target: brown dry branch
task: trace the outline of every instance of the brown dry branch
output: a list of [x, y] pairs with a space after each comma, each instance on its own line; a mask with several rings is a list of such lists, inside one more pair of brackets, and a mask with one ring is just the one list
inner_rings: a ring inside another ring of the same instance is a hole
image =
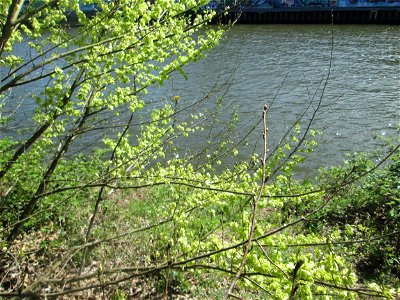
[[[117, 239], [123, 236], [130, 234], [131, 233], [127, 233], [127, 234], [118, 235], [114, 237], [107, 239], [87, 244], [83, 246], [93, 246], [115, 239]], [[326, 202], [322, 205], [326, 205], [336, 194], [336, 193], [340, 192], [340, 189], [344, 187], [341, 185], [336, 189], [335, 193], [330, 194], [325, 197]], [[304, 219], [300, 219], [296, 221], [296, 223], [301, 222], [305, 220], [310, 218], [311, 215], [317, 212], [320, 208], [315, 211], [312, 212], [304, 217]], [[397, 150], [400, 146], [398, 146], [393, 149], [392, 153], [389, 153], [380, 163], [382, 164], [385, 160], [389, 158], [391, 154]], [[287, 245], [290, 246], [299, 246], [304, 247], [313, 246], [317, 246], [320, 244], [316, 245], [311, 244], [301, 245], [303, 244], [299, 245]], [[348, 243], [358, 243], [367, 242], [367, 240], [358, 240], [354, 241], [348, 241]], [[270, 235], [284, 229], [285, 228], [280, 228], [275, 231], [268, 234], [269, 235]], [[145, 230], [148, 228], [152, 227], [151, 225], [150, 227], [146, 227], [141, 229], [134, 230], [134, 231], [138, 231]], [[255, 239], [255, 241], [258, 241], [267, 236], [262, 236], [262, 237]], [[245, 242], [238, 244], [236, 247], [243, 246]], [[225, 248], [225, 250], [233, 249], [236, 246], [228, 248]], [[53, 281], [50, 278], [49, 280], [45, 280], [45, 281], [49, 282]], [[207, 255], [205, 256], [197, 258], [200, 259], [208, 256]], [[379, 237], [372, 238], [374, 239], [378, 239], [381, 237], [377, 236]], [[77, 281], [82, 280], [84, 280], [79, 278], [78, 277]], [[170, 220], [165, 220], [166, 223]], [[289, 226], [293, 225], [294, 224], [289, 224]], [[92, 276], [90, 275], [89, 274], [88, 278]], [[375, 166], [376, 169], [379, 166]], [[347, 185], [350, 182], [346, 182]], [[158, 226], [160, 224], [158, 224], [154, 226]], [[342, 243], [343, 242], [336, 242], [338, 243]], [[346, 241], [343, 243], [347, 243]], [[213, 255], [212, 253], [209, 255]], [[75, 280], [71, 280], [71, 282], [73, 281]], [[371, 169], [370, 171], [367, 172], [371, 172]], [[224, 251], [224, 249], [221, 250]], [[397, 233], [392, 233], [395, 234]]]
[[[85, 242], [86, 244], [89, 240], [96, 216], [99, 210], [100, 203], [102, 202], [103, 198], [103, 194], [105, 190], [105, 186], [107, 183], [108, 179], [109, 178], [105, 177], [103, 182], [100, 187], [92, 214], [89, 221], [88, 227], [86, 231], [85, 238]], [[127, 132], [130, 127], [130, 123], [132, 122], [134, 114], [132, 113], [126, 126], [119, 138], [111, 154], [110, 161], [113, 162], [116, 158], [116, 152], [122, 140], [125, 136]], [[85, 264], [88, 248], [86, 247], [84, 248], [83, 249], [83, 255], [81, 264], [79, 274], [81, 273]], [[109, 172], [111, 168], [111, 163], [107, 168], [106, 173], [110, 173]]]
[[24, 0], [13, 0], [11, 3], [7, 17], [7, 19], [3, 27], [2, 26], [2, 30], [0, 38], [0, 56], [2, 55], [8, 41], [11, 37], [13, 32], [18, 29], [18, 23], [17, 25], [16, 21], [20, 12], [21, 11]]
[[[60, 142], [60, 146], [58, 150], [51, 161], [48, 165], [46, 171], [43, 176], [41, 180], [35, 193], [29, 201], [24, 207], [19, 219], [24, 220], [29, 217], [34, 209], [40, 198], [37, 196], [44, 192], [47, 184], [52, 175], [60, 161], [62, 157], [68, 149], [79, 132], [82, 129], [86, 122], [88, 117], [90, 104], [94, 96], [94, 92], [89, 98], [83, 115], [77, 123], [76, 128], [71, 129], [64, 141]], [[19, 221], [12, 229], [8, 235], [6, 240], [8, 246], [12, 243], [17, 236], [24, 225], [25, 221]], [[65, 104], [69, 102], [69, 98], [64, 100]], [[2, 258], [5, 252], [0, 255], [0, 259]]]
[[247, 257], [248, 254], [252, 245], [252, 242], [256, 226], [256, 217], [258, 208], [258, 204], [264, 191], [265, 185], [268, 179], [265, 170], [266, 166], [267, 152], [267, 134], [268, 130], [267, 125], [267, 118], [268, 108], [265, 104], [263, 112], [263, 141], [264, 139], [263, 157], [261, 162], [262, 174], [262, 181], [259, 190], [258, 194], [252, 202], [252, 207], [250, 219], [250, 224], [251, 224], [249, 229], [248, 240], [245, 246], [244, 251], [241, 262], [238, 269], [236, 274], [228, 289], [224, 295], [224, 299], [229, 298], [232, 294], [233, 289], [241, 276], [241, 274], [246, 263]]
[[[115, 170], [122, 167], [131, 161], [127, 161], [122, 164], [119, 164], [109, 169], [96, 181], [100, 180], [102, 183], [94, 183], [92, 182], [82, 185], [66, 187], [50, 191], [38, 191], [32, 201], [37, 203], [41, 198], [58, 193], [70, 190], [77, 190], [77, 191], [88, 188], [99, 187], [102, 189], [105, 187], [109, 187], [113, 189], [117, 189], [120, 187], [112, 187], [109, 183], [116, 180], [113, 178], [107, 180], [109, 174]], [[5, 175], [7, 171], [11, 168], [13, 164], [32, 144], [36, 142], [52, 122], [47, 122], [35, 134], [22, 145], [19, 147], [14, 156], [5, 166], [0, 172], [0, 177]], [[12, 225], [13, 229], [13, 236], [18, 232], [17, 228], [23, 225], [29, 219], [37, 213], [31, 212], [28, 214], [20, 217], [18, 222]], [[66, 106], [73, 92], [82, 82], [80, 79], [83, 74], [83, 71], [81, 71], [75, 82], [71, 87], [70, 96], [63, 101]], [[179, 110], [179, 113], [187, 110], [209, 98], [212, 93], [211, 91], [199, 100]], [[161, 121], [165, 119], [168, 119], [178, 112], [172, 114], [150, 122], [152, 123]], [[151, 147], [150, 145], [140, 153], [141, 157]], [[124, 132], [126, 132], [126, 128], [129, 128], [132, 119], [125, 126]], [[83, 127], [77, 132], [75, 132], [76, 135], [84, 132]], [[66, 199], [61, 200], [56, 205], [56, 206], [62, 202], [66, 202], [71, 196]], [[145, 184], [137, 187], [138, 188], [151, 186]], [[88, 112], [86, 118], [93, 114]], [[55, 114], [54, 121], [59, 115], [60, 114]], [[155, 153], [149, 153], [148, 156], [150, 156]], [[152, 148], [153, 152], [158, 151]], [[49, 209], [45, 209], [40, 212], [42, 212]], [[12, 239], [11, 234], [9, 239]], [[146, 124], [143, 122], [139, 124]], [[212, 88], [215, 89], [216, 85]], [[167, 144], [167, 141], [163, 142]], [[48, 179], [46, 182], [49, 183]]]

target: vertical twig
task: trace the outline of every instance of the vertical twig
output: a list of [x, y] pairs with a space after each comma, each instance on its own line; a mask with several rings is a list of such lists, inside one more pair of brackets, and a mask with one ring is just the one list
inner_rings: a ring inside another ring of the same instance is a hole
[[171, 245], [168, 243], [166, 251], [167, 251], [167, 257], [168, 267], [165, 272], [166, 272], [165, 279], [165, 300], [168, 300], [168, 294], [169, 284], [169, 280], [170, 266], [172, 262], [170, 258], [170, 251]]
[[[94, 222], [100, 207], [101, 202], [102, 202], [105, 189], [108, 182], [108, 176], [105, 176], [103, 182], [99, 191], [97, 197], [94, 209], [89, 222], [85, 237], [85, 244], [89, 241], [92, 229], [94, 225]], [[134, 113], [131, 113], [129, 120], [125, 128], [112, 152], [111, 156], [110, 161], [113, 161], [116, 157], [116, 152], [122, 140], [125, 136], [132, 122]], [[88, 252], [88, 248], [86, 246], [83, 251], [83, 255], [82, 260], [80, 267], [79, 274], [81, 274], [83, 270]], [[105, 175], [109, 173], [111, 169], [111, 165], [109, 165], [106, 170]]]
[[244, 250], [243, 256], [239, 267], [236, 274], [227, 291], [225, 292], [224, 299], [234, 296], [232, 293], [234, 287], [241, 276], [244, 267], [246, 263], [247, 257], [251, 247], [256, 226], [256, 217], [259, 200], [261, 199], [264, 188], [267, 180], [268, 180], [265, 169], [266, 165], [267, 153], [267, 134], [268, 130], [267, 125], [267, 113], [269, 109], [265, 104], [263, 112], [263, 140], [264, 142], [263, 157], [261, 161], [262, 175], [262, 179], [260, 187], [257, 196], [253, 199], [252, 204], [251, 224], [250, 226], [248, 238]]

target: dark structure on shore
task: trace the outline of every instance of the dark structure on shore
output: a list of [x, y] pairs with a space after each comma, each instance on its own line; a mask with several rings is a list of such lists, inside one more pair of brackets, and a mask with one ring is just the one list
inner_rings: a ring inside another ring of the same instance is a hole
[[225, 23], [239, 18], [237, 23], [246, 24], [290, 23], [309, 23], [322, 24], [326, 23], [343, 24], [400, 24], [400, 0], [247, 0], [236, 2], [233, 0], [229, 0], [224, 2], [211, 1], [206, 8], [222, 11], [227, 7], [232, 7], [226, 15], [220, 16], [216, 19]]
[[[235, 20], [240, 24], [329, 24], [333, 22], [335, 24], [389, 24], [400, 25], [400, 0], [211, 0], [203, 9], [208, 9], [215, 10], [220, 13], [215, 17], [215, 22], [229, 23]], [[80, 8], [87, 16], [93, 16], [100, 9], [94, 4], [82, 4]], [[68, 16], [71, 22], [74, 23], [74, 13], [70, 12]]]
[[226, 15], [217, 18], [224, 23], [228, 23], [238, 18], [237, 23], [242, 24], [329, 24], [333, 21], [334, 24], [389, 24], [400, 25], [400, 8], [394, 9], [395, 8], [386, 9], [381, 8], [367, 9], [342, 9], [338, 8], [334, 9], [322, 9], [272, 9], [268, 10], [246, 9], [239, 11], [232, 10]]

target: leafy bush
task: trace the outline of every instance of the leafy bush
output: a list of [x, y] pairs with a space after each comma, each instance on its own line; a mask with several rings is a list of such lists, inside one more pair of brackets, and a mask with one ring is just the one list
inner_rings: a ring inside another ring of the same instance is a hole
[[[79, 189], [74, 187], [82, 185], [82, 183], [90, 181], [94, 175], [99, 173], [102, 165], [101, 160], [93, 155], [89, 158], [81, 155], [70, 160], [64, 161], [57, 166], [53, 179], [47, 186], [49, 193], [37, 205], [35, 209], [38, 213], [32, 216], [24, 222], [24, 231], [38, 230], [44, 226], [53, 226], [55, 230], [62, 228], [68, 231], [83, 221], [78, 219], [80, 214], [78, 211], [82, 213], [92, 205], [92, 188], [83, 186]], [[41, 159], [34, 159], [30, 158], [29, 168], [20, 171], [14, 183], [4, 184], [3, 188], [9, 191], [3, 195], [0, 207], [2, 213], [0, 216], [0, 222], [3, 228], [8, 228], [13, 226], [17, 221], [27, 203], [35, 193], [43, 171], [43, 165]], [[71, 178], [75, 179], [71, 183]], [[68, 181], [68, 185], [64, 184]]]
[[[400, 166], [400, 154], [395, 152], [390, 159], [382, 168], [375, 170], [376, 163], [366, 155], [356, 154], [351, 160], [347, 160], [344, 164], [324, 171], [318, 179], [320, 186], [335, 185], [340, 182], [347, 185], [338, 193], [338, 197], [333, 202], [317, 215], [318, 222], [309, 223], [307, 228], [315, 232], [322, 232], [330, 228], [338, 227], [344, 232], [348, 232], [348, 238], [366, 240], [358, 245], [355, 250], [356, 254], [354, 258], [357, 268], [363, 279], [369, 280], [373, 279], [390, 280], [390, 274], [395, 278], [400, 278]], [[359, 177], [354, 183], [346, 184]], [[343, 178], [348, 178], [344, 182]]]

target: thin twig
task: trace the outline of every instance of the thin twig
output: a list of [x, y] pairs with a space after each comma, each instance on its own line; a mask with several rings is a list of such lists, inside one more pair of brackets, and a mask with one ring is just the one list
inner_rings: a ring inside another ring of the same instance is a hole
[[257, 216], [258, 203], [260, 200], [264, 190], [265, 185], [267, 181], [266, 169], [267, 149], [267, 134], [268, 130], [267, 125], [267, 116], [268, 108], [265, 104], [263, 112], [263, 136], [264, 144], [263, 157], [261, 162], [262, 174], [262, 180], [257, 197], [255, 197], [252, 206], [252, 210], [250, 220], [250, 227], [248, 236], [248, 240], [245, 246], [243, 256], [237, 272], [228, 289], [224, 295], [224, 299], [228, 299], [232, 294], [233, 289], [241, 276], [241, 274], [246, 263], [248, 254], [252, 245], [252, 242], [256, 226]]

